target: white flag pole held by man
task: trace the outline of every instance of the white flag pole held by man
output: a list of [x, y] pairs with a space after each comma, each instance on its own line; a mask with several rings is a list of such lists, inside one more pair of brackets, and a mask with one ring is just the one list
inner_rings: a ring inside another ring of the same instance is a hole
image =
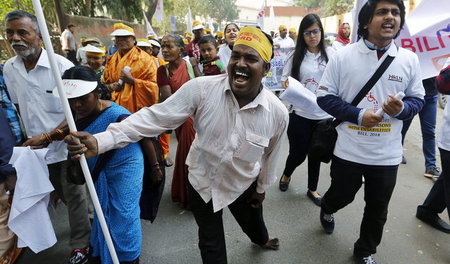
[[[53, 75], [57, 85], [58, 92], [60, 97], [64, 112], [70, 131], [77, 131], [71, 111], [63, 86], [61, 77], [54, 56], [54, 52], [49, 33], [48, 31], [41, 4], [39, 0], [32, 0], [33, 5], [47, 53]], [[88, 189], [94, 205], [95, 211], [98, 217], [112, 260], [114, 264], [119, 264], [119, 261], [104, 217], [93, 182], [87, 163], [85, 156], [81, 154], [80, 163], [82, 168]]]

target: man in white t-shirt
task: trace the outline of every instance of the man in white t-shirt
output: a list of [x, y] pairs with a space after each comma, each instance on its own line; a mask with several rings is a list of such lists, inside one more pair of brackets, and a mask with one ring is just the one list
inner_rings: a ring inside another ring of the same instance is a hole
[[[361, 38], [358, 42], [346, 47], [332, 57], [328, 63], [320, 83], [317, 102], [322, 109], [343, 122], [337, 128], [338, 135], [331, 166], [331, 186], [322, 198], [320, 221], [325, 231], [331, 234], [334, 229], [334, 213], [351, 203], [362, 184], [362, 176], [365, 180], [364, 197], [366, 204], [360, 230], [360, 236], [354, 245], [353, 253], [357, 263], [376, 263], [372, 255], [381, 241], [384, 225], [387, 218], [388, 206], [396, 181], [398, 167], [402, 157], [401, 132], [402, 120], [410, 118], [420, 110], [424, 103], [424, 91], [421, 81], [420, 67], [417, 55], [408, 50], [396, 46], [393, 40], [397, 36], [405, 21], [405, 8], [402, 0], [369, 0], [360, 11], [358, 34]], [[349, 104], [388, 55], [395, 57], [391, 64], [377, 82], [356, 107]], [[403, 101], [393, 97], [397, 92], [402, 92], [406, 95]], [[384, 115], [375, 113], [380, 108], [384, 111]]]
[[62, 49], [66, 54], [66, 58], [75, 64], [79, 64], [78, 63], [76, 59], [76, 43], [74, 35], [75, 26], [72, 24], [68, 24], [67, 27], [62, 33], [60, 37], [60, 41], [61, 43]]
[[279, 37], [275, 38], [274, 41], [274, 47], [277, 48], [294, 48], [295, 46], [294, 40], [288, 36], [288, 31], [286, 26], [285, 25], [281, 25], [280, 27], [279, 25]]
[[[66, 203], [68, 212], [70, 228], [70, 244], [73, 250], [68, 260], [68, 264], [78, 264], [87, 262], [87, 250], [90, 233], [90, 224], [88, 214], [88, 208], [84, 186], [69, 183], [67, 179], [67, 150], [63, 141], [54, 142], [46, 135], [57, 127], [65, 118], [60, 100], [51, 94], [56, 85], [45, 49], [42, 48], [42, 41], [36, 17], [28, 12], [15, 10], [8, 13], [5, 17], [6, 37], [17, 55], [6, 62], [4, 68], [4, 77], [11, 100], [18, 108], [25, 127], [26, 134], [30, 137], [23, 145], [38, 147], [48, 147], [46, 158], [50, 180], [54, 186], [56, 194]], [[62, 56], [55, 55], [58, 72], [62, 75], [65, 70], [70, 69], [74, 65]]]

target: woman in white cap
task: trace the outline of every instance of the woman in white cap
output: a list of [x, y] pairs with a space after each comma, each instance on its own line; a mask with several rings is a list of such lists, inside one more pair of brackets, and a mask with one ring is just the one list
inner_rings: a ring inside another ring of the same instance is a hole
[[108, 58], [103, 75], [102, 82], [107, 85], [111, 92], [112, 100], [116, 103], [124, 107], [128, 110], [133, 113], [144, 107], [150, 106], [154, 104], [158, 101], [159, 94], [158, 87], [156, 83], [156, 73], [157, 69], [155, 64], [148, 53], [136, 47], [135, 48], [136, 40], [134, 30], [130, 27], [121, 23], [115, 23], [114, 30], [111, 35], [115, 37], [117, 46], [119, 50], [114, 54]]
[[[115, 150], [87, 159], [88, 165], [92, 175], [99, 200], [109, 228], [120, 263], [134, 264], [139, 263], [142, 239], [140, 217], [140, 202], [144, 171], [144, 160], [143, 151], [150, 164], [152, 172], [161, 182], [163, 175], [155, 151], [149, 154], [147, 148], [141, 148], [136, 142], [119, 149]], [[110, 123], [119, 122], [131, 114], [126, 109], [110, 101], [100, 99], [99, 90], [100, 83], [98, 82], [94, 71], [86, 67], [77, 66], [69, 69], [62, 76], [64, 87], [78, 130], [90, 131], [92, 133], [104, 132]], [[89, 263], [112, 263], [111, 259], [97, 216], [93, 220], [90, 242], [92, 249]], [[60, 134], [59, 139], [68, 133], [68, 129], [64, 128], [56, 132]], [[51, 131], [45, 138], [54, 139], [55, 132]], [[58, 97], [58, 92], [56, 88], [53, 93]]]

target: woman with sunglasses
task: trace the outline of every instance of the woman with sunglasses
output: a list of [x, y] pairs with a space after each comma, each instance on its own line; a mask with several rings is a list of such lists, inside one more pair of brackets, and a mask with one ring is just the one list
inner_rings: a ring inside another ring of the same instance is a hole
[[[288, 76], [291, 76], [303, 84], [305, 88], [315, 93], [317, 89], [324, 70], [333, 49], [325, 47], [323, 26], [318, 15], [314, 14], [309, 14], [302, 19], [299, 27], [295, 50], [288, 55], [281, 79], [283, 88], [289, 87]], [[313, 128], [317, 122], [330, 117], [327, 113], [323, 112], [319, 113], [312, 113], [306, 109], [290, 106], [290, 118], [287, 132], [289, 141], [289, 153], [283, 174], [280, 180], [279, 187], [281, 191], [287, 191], [292, 173], [306, 158], [310, 139]], [[321, 201], [321, 197], [317, 190], [318, 181], [320, 170], [320, 161], [308, 158], [308, 188], [307, 195], [316, 205], [320, 206]]]

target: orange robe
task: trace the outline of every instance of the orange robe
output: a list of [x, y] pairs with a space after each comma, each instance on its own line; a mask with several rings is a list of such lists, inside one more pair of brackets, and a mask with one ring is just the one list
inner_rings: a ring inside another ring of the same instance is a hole
[[131, 73], [134, 78], [134, 85], [124, 83], [124, 88], [120, 91], [111, 93], [112, 101], [113, 101], [129, 110], [131, 113], [135, 113], [140, 109], [144, 107], [150, 106], [158, 102], [159, 94], [159, 90], [156, 81], [157, 68], [155, 63], [151, 56], [135, 46], [122, 57], [119, 51], [110, 56], [107, 61], [103, 75], [102, 81], [107, 84], [119, 81], [120, 73], [125, 66], [131, 66]]

